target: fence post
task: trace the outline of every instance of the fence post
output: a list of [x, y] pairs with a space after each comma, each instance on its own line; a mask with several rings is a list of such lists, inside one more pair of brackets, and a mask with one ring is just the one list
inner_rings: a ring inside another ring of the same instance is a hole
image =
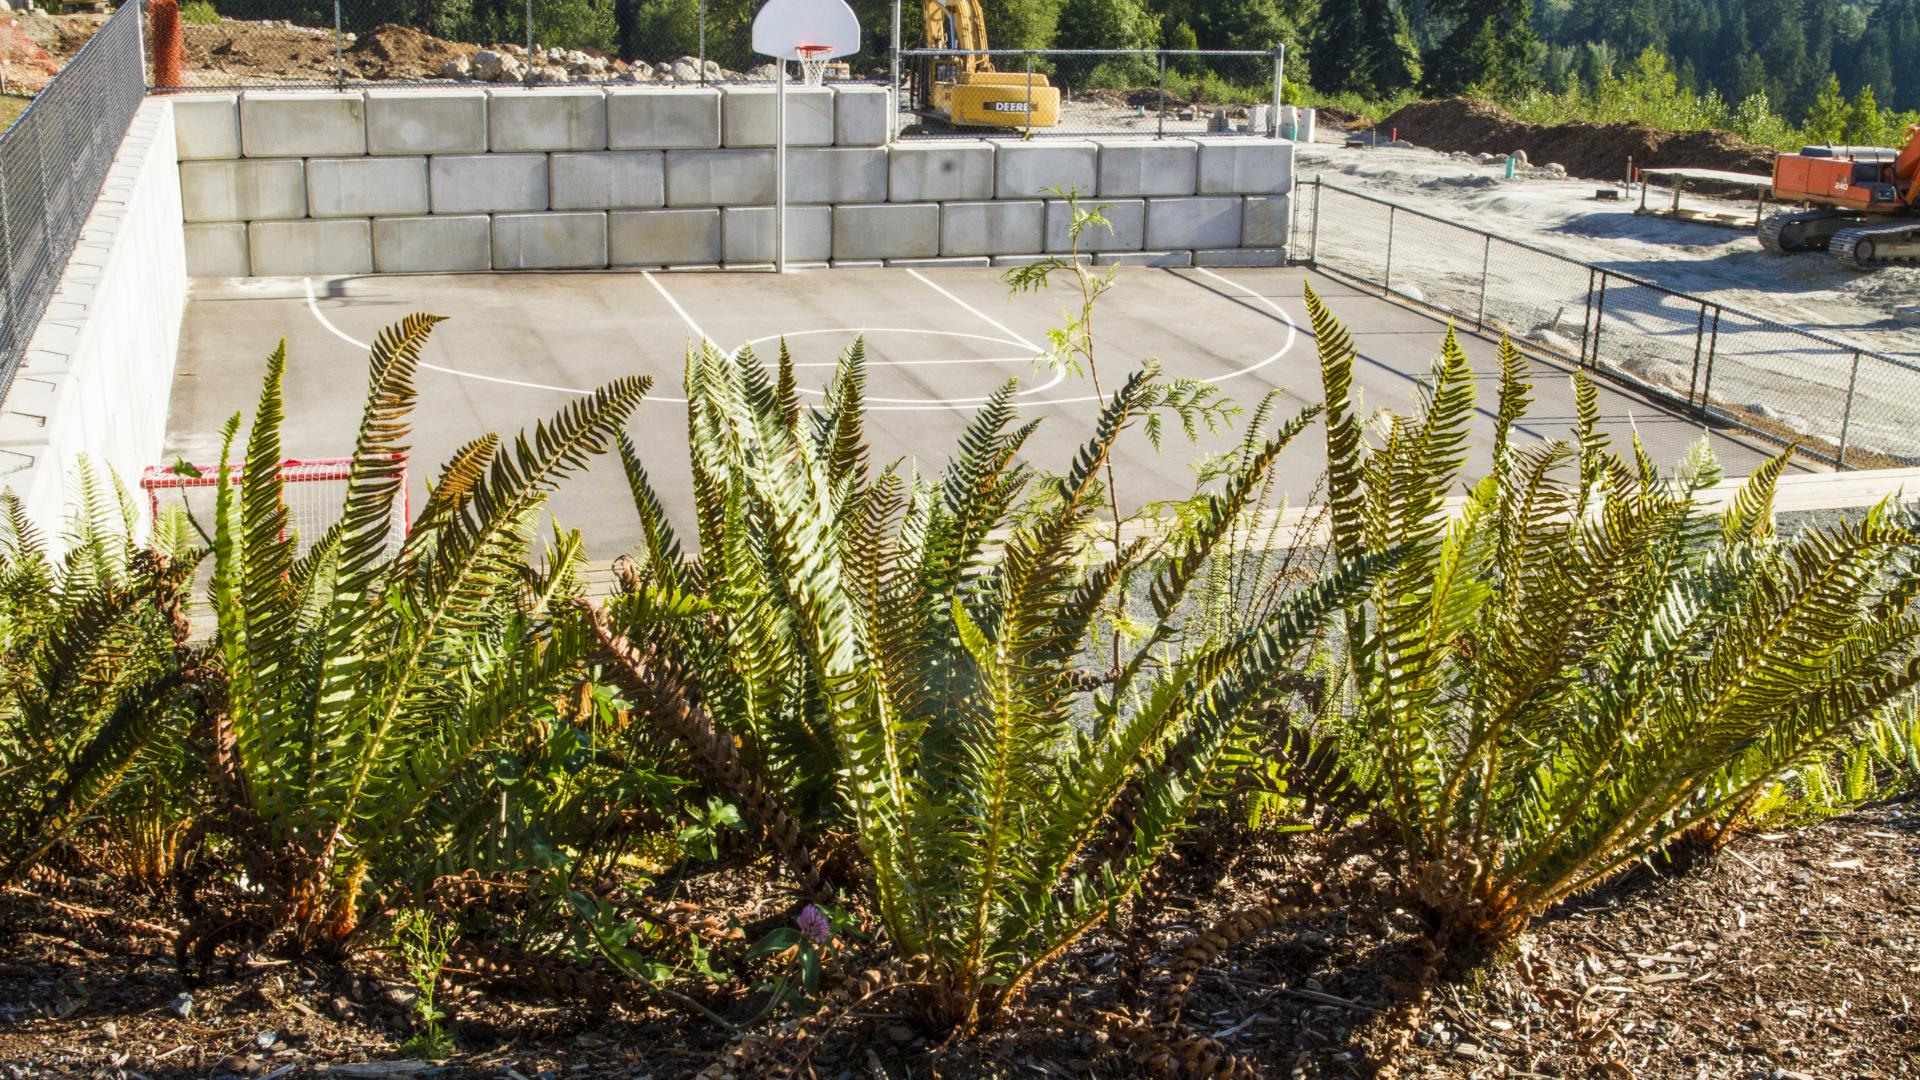
[[[888, 142], [892, 143], [898, 139], [901, 111], [901, 74], [900, 59], [902, 24], [902, 0], [894, 0], [892, 7], [889, 106]], [[702, 25], [704, 38], [704, 14], [705, 0], [702, 0]]]
[[[706, 71], [707, 49], [706, 24], [708, 0], [700, 0], [698, 11], [698, 41], [700, 80], [702, 88], [706, 85]], [[896, 31], [897, 29], [898, 10], [896, 3]]]
[[1586, 361], [1591, 329], [1595, 289], [1596, 269], [1589, 266], [1589, 286], [1587, 292], [1585, 310], [1583, 314], [1583, 323], [1579, 362], [1584, 365]]
[[1162, 50], [1158, 55], [1158, 114], [1156, 134], [1156, 139], [1163, 139], [1165, 135], [1167, 57]]
[[1857, 381], [1862, 358], [1862, 351], [1856, 348], [1853, 357], [1847, 393], [1844, 404], [1836, 458], [1836, 467], [1842, 470], [1846, 469], [1846, 454], [1849, 440], [1851, 415], [1856, 395]]
[[1283, 101], [1284, 70], [1286, 49], [1284, 42], [1275, 46], [1274, 54], [1273, 77], [1274, 82], [1272, 106], [1270, 120], [1271, 124], [1270, 137], [1278, 138], [1281, 134], [1280, 117]]
[[1391, 293], [1391, 265], [1394, 243], [1393, 245], [1397, 208], [1390, 203], [1385, 263], [1382, 283], [1383, 291], [1383, 296]]
[[344, 30], [343, 7], [341, 0], [335, 0], [334, 7], [335, 23], [336, 91], [344, 91], [346, 79], [344, 63]]
[[1485, 331], [1485, 311], [1490, 271], [1490, 252], [1492, 236], [1488, 234], [1484, 239], [1482, 277], [1481, 275], [1479, 298], [1476, 314], [1476, 330]]
[[1026, 125], [1025, 138], [1032, 139], [1034, 122], [1033, 107], [1033, 54], [1029, 51], [1025, 56], [1025, 115]]
[[528, 81], [532, 81], [532, 73], [535, 65], [533, 54], [535, 43], [534, 0], [526, 0], [525, 7], [525, 30], [528, 76]]
[[1308, 265], [1317, 269], [1317, 251], [1321, 225], [1321, 212], [1325, 188], [1323, 182], [1316, 178], [1314, 182], [1315, 195], [1312, 219], [1312, 231], [1308, 256]]
[[1599, 364], [1608, 275], [1602, 273], [1599, 277], [1599, 286], [1597, 302], [1594, 313], [1592, 337], [1592, 354], [1587, 366], [1597, 368]]
[[[1705, 340], [1707, 306], [1702, 303], [1696, 333], [1696, 344], [1687, 403], [1694, 405], [1701, 372], [1701, 363]], [[1704, 406], [1703, 400], [1699, 405]]]

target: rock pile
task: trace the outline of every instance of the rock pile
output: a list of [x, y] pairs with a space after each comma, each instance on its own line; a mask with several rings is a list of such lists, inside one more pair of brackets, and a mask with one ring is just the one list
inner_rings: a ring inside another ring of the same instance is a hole
[[444, 79], [503, 84], [539, 83], [544, 84], [618, 81], [653, 84], [691, 84], [738, 80], [746, 77], [721, 67], [717, 62], [689, 56], [652, 63], [644, 61], [628, 62], [593, 53], [555, 48], [535, 49], [531, 54], [522, 46], [507, 44], [451, 58], [438, 73]]

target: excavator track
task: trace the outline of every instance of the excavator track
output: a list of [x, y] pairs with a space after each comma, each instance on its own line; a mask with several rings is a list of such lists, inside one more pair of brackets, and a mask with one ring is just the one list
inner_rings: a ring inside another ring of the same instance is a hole
[[1757, 238], [1765, 250], [1778, 255], [1827, 249], [1832, 234], [1805, 227], [1832, 220], [1842, 215], [1832, 210], [1815, 210], [1802, 212], [1777, 214], [1762, 221], [1757, 228]]
[[1858, 270], [1871, 270], [1899, 266], [1920, 266], [1920, 219], [1885, 224], [1857, 226], [1841, 230], [1833, 235], [1828, 249], [1831, 255], [1844, 266]]

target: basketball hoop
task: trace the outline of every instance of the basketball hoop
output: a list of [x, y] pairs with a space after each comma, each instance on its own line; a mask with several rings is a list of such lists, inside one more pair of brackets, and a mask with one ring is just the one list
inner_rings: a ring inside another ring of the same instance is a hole
[[797, 44], [793, 48], [802, 72], [802, 84], [809, 86], [823, 86], [825, 74], [833, 48], [827, 45], [811, 44]]

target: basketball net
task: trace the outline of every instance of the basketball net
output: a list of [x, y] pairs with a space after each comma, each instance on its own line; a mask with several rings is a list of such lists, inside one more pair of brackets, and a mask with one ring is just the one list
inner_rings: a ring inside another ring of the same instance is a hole
[[803, 44], [794, 47], [801, 70], [803, 86], [819, 86], [823, 85], [826, 70], [830, 60], [827, 54], [831, 51], [831, 46]]

